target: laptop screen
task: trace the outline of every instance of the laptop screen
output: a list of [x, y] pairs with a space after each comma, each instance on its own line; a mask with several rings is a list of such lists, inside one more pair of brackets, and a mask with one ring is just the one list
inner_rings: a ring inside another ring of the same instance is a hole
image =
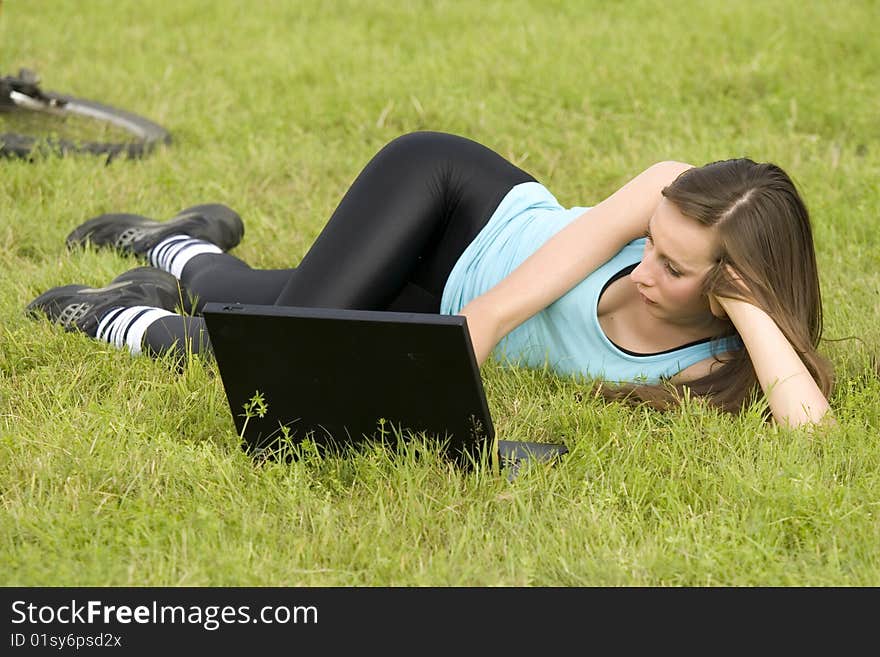
[[[477, 459], [492, 446], [494, 430], [464, 317], [429, 314], [210, 303], [202, 310], [235, 426], [249, 452], [273, 448], [285, 437], [296, 443], [307, 437], [318, 446], [336, 448], [385, 437], [395, 440], [424, 432], [431, 438], [440, 440], [455, 460]], [[260, 401], [265, 408], [260, 418]]]

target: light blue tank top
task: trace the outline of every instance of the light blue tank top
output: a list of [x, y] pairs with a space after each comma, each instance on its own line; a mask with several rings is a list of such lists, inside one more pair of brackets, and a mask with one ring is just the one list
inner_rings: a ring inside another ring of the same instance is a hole
[[[502, 339], [492, 352], [492, 356], [503, 364], [542, 368], [546, 366], [560, 374], [604, 379], [613, 382], [633, 382], [656, 383], [715, 353], [740, 348], [742, 344], [737, 337], [696, 344], [658, 354], [634, 355], [621, 350], [606, 337], [599, 323], [597, 309], [600, 295], [606, 283], [617, 273], [641, 260], [645, 240], [641, 238], [633, 241], [557, 300], [521, 324]], [[445, 285], [440, 310], [442, 314], [457, 315], [467, 303], [496, 285], [552, 236], [590, 208], [586, 207], [564, 208], [544, 186], [534, 181], [514, 186], [504, 198], [486, 225], [458, 259]]]

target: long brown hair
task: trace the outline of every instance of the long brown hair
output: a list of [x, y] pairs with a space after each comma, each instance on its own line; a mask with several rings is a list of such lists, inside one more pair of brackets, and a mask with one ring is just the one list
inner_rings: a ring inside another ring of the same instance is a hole
[[[727, 274], [726, 265], [731, 264], [752, 294], [747, 300], [761, 308], [774, 320], [798, 354], [824, 394], [829, 397], [833, 384], [833, 369], [830, 362], [817, 351], [822, 332], [821, 294], [812, 233], [808, 211], [792, 180], [780, 167], [771, 163], [757, 163], [745, 157], [715, 162], [683, 172], [661, 192], [682, 214], [716, 230], [719, 241], [718, 261], [704, 279], [703, 292], [738, 298], [744, 298]], [[740, 348], [714, 363], [709, 374], [689, 383], [601, 385], [600, 392], [607, 398], [647, 404], [665, 410], [675, 404], [686, 392], [703, 397], [712, 405], [729, 412], [737, 412], [757, 398], [761, 391], [748, 352]], [[729, 335], [736, 333], [731, 324]]]

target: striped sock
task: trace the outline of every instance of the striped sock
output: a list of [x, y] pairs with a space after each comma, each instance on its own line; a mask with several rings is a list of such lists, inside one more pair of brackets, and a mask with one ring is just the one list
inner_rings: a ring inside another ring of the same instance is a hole
[[206, 253], [223, 253], [222, 249], [210, 242], [181, 234], [170, 236], [162, 240], [149, 250], [147, 256], [151, 265], [170, 273], [179, 279], [185, 265], [195, 256]]
[[107, 311], [100, 320], [95, 337], [119, 348], [128, 348], [132, 355], [137, 355], [141, 353], [143, 337], [148, 327], [155, 321], [161, 318], [176, 314], [166, 310], [147, 306], [140, 306], [124, 307], [118, 306]]

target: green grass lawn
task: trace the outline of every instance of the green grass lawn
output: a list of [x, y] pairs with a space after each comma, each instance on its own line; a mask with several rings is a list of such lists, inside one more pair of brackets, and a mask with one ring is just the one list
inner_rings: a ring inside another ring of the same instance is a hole
[[[880, 382], [875, 357], [880, 351], [880, 34], [876, 1], [442, 1], [380, 2], [200, 0], [29, 0], [4, 3], [0, 15], [0, 75], [28, 66], [42, 74], [44, 86], [143, 113], [171, 130], [175, 143], [142, 161], [104, 162], [86, 157], [0, 164], [0, 585], [439, 585], [537, 586], [744, 585], [880, 586]], [[567, 206], [594, 204], [645, 167], [664, 158], [702, 163], [741, 155], [776, 162], [795, 178], [813, 215], [828, 338], [822, 349], [838, 367], [838, 385], [831, 403], [840, 425], [810, 434], [761, 424], [759, 406], [737, 417], [722, 416], [693, 401], [668, 414], [600, 402], [586, 383], [486, 363], [482, 372], [497, 431], [509, 440], [564, 441], [572, 452], [554, 468], [532, 468], [512, 482], [488, 469], [457, 471], [417, 441], [400, 453], [377, 447], [348, 456], [255, 467], [241, 451], [215, 366], [195, 359], [182, 371], [25, 317], [23, 306], [48, 287], [72, 282], [101, 286], [136, 262], [110, 252], [67, 253], [63, 239], [76, 224], [103, 212], [133, 212], [164, 219], [193, 203], [222, 202], [240, 211], [248, 231], [236, 254], [258, 268], [296, 265], [361, 167], [385, 142], [418, 128], [454, 132], [479, 140], [533, 173]]]

